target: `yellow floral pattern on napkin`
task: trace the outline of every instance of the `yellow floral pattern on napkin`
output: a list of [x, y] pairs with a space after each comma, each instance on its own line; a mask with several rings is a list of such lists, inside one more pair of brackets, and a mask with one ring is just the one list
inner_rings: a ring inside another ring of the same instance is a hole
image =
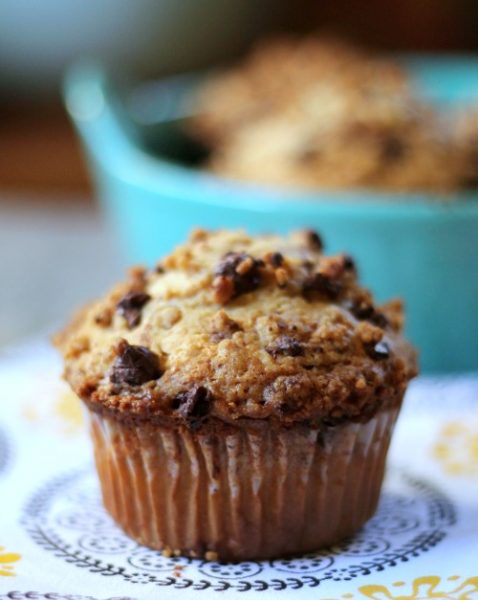
[[376, 600], [423, 600], [432, 599], [455, 600], [478, 600], [478, 576], [465, 578], [455, 575], [445, 578], [434, 575], [416, 577], [410, 584], [403, 581], [397, 581], [390, 585], [370, 584], [359, 587], [358, 594], [349, 593], [341, 595], [341, 599], [346, 600], [352, 599], [357, 600], [361, 599]]
[[71, 392], [66, 392], [60, 396], [54, 406], [55, 413], [62, 421], [64, 425], [64, 429], [66, 433], [75, 433], [81, 430], [83, 425], [83, 416], [79, 399]]
[[8, 552], [4, 552], [5, 548], [0, 545], [0, 577], [11, 576], [15, 575], [13, 563], [17, 562], [21, 559], [21, 555], [16, 553]]
[[23, 417], [33, 423], [39, 423], [43, 426], [52, 426], [58, 432], [65, 434], [75, 434], [83, 431], [83, 416], [80, 402], [73, 392], [68, 390], [62, 391], [56, 395], [53, 402], [39, 406], [38, 404], [28, 403], [23, 407]]
[[432, 455], [441, 465], [443, 469], [448, 475], [455, 476], [474, 476], [478, 475], [478, 423], [474, 422], [450, 421], [443, 426], [440, 432], [437, 440], [432, 449]]

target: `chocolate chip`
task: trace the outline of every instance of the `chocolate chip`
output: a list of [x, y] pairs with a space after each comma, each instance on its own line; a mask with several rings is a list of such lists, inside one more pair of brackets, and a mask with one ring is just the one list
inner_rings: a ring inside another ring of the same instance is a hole
[[301, 356], [304, 354], [304, 349], [301, 343], [296, 339], [286, 335], [282, 335], [277, 338], [274, 343], [267, 346], [266, 349], [267, 352], [274, 357], [281, 356], [294, 356], [292, 357]]
[[310, 260], [309, 259], [305, 259], [302, 261], [302, 265], [305, 270], [309, 273], [311, 273], [314, 267], [314, 263]]
[[118, 356], [113, 365], [109, 380], [113, 383], [135, 385], [140, 385], [148, 381], [155, 380], [162, 376], [162, 372], [159, 363], [159, 357], [145, 346], [130, 345], [123, 339], [118, 349]]
[[314, 230], [305, 230], [306, 240], [308, 244], [313, 250], [318, 251], [322, 251], [323, 247], [323, 243], [321, 238], [319, 234]]
[[240, 295], [254, 290], [258, 288], [262, 280], [261, 269], [264, 265], [263, 260], [258, 260], [245, 253], [228, 252], [215, 270], [213, 285], [215, 292], [216, 300], [223, 304]]
[[141, 311], [143, 307], [151, 298], [149, 294], [142, 292], [137, 292], [133, 291], [124, 295], [117, 304], [116, 307], [118, 311], [125, 319], [130, 329], [138, 325], [141, 319]]
[[387, 343], [383, 341], [381, 341], [373, 345], [366, 345], [365, 348], [370, 357], [378, 360], [385, 359], [389, 357], [390, 353], [389, 347]]
[[327, 297], [327, 298], [334, 299], [340, 294], [343, 288], [343, 285], [340, 279], [330, 277], [324, 274], [319, 272], [306, 277], [303, 283], [302, 288], [303, 294], [307, 296], [311, 293], [316, 292]]
[[470, 174], [463, 177], [460, 181], [460, 187], [467, 190], [471, 189], [475, 190], [478, 186], [478, 173], [476, 174]]
[[294, 412], [295, 408], [293, 405], [286, 402], [279, 403], [278, 410], [281, 414], [286, 415], [291, 413]]
[[384, 162], [394, 162], [399, 160], [403, 158], [406, 153], [406, 146], [404, 142], [399, 138], [394, 135], [388, 135], [381, 140], [381, 157]]
[[370, 322], [382, 328], [382, 329], [388, 326], [389, 322], [386, 316], [382, 313], [374, 309], [372, 314], [368, 319]]
[[284, 258], [282, 254], [278, 252], [274, 252], [270, 257], [270, 261], [271, 265], [275, 268], [278, 268], [282, 266], [284, 262]]
[[468, 144], [466, 160], [466, 173], [462, 173], [462, 177], [460, 183], [462, 188], [469, 189], [475, 189], [478, 185], [478, 135], [473, 135]]
[[356, 267], [354, 259], [349, 255], [343, 255], [343, 261], [344, 269], [350, 271], [355, 271]]
[[348, 301], [343, 305], [349, 310], [350, 310], [355, 317], [360, 320], [366, 320], [378, 326], [379, 327], [384, 328], [388, 326], [388, 320], [384, 314], [376, 310], [371, 304], [367, 304], [363, 302], [358, 304], [352, 301]]
[[374, 324], [383, 329], [389, 324], [388, 320], [384, 314], [378, 311], [372, 306], [368, 306], [358, 310], [354, 313], [357, 318], [361, 320], [366, 320]]
[[353, 314], [357, 319], [361, 320], [365, 320], [369, 318], [373, 314], [374, 310], [373, 306], [364, 302], [359, 303], [354, 300], [345, 300], [343, 306]]
[[186, 392], [182, 392], [175, 397], [172, 404], [172, 408], [179, 411], [178, 412], [181, 416], [187, 419], [200, 419], [204, 417], [208, 414], [211, 402], [213, 397], [210, 391], [205, 386], [199, 386]]

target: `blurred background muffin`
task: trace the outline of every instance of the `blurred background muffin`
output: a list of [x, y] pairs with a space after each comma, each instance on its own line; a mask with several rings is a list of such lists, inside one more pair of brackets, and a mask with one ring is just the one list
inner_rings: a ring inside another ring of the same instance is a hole
[[[72, 305], [99, 294], [106, 284], [114, 282], [131, 258], [125, 255], [125, 243], [101, 216], [83, 157], [60, 100], [60, 81], [69, 63], [92, 57], [114, 73], [127, 71], [137, 81], [221, 65], [231, 65], [247, 56], [252, 47], [258, 47], [254, 60], [257, 76], [253, 87], [244, 87], [244, 78], [232, 77], [245, 99], [253, 100], [266, 84], [274, 89], [258, 130], [244, 126], [234, 143], [221, 140], [209, 126], [208, 143], [224, 146], [222, 151], [211, 156], [211, 167], [247, 179], [256, 162], [264, 165], [257, 177], [285, 184], [315, 186], [317, 177], [335, 187], [338, 167], [349, 185], [381, 185], [396, 189], [419, 185], [431, 189], [449, 190], [462, 175], [462, 156], [466, 154], [466, 187], [476, 181], [476, 119], [469, 113], [451, 133], [458, 157], [446, 146], [446, 168], [442, 168], [449, 129], [415, 99], [407, 75], [386, 60], [370, 60], [354, 47], [364, 44], [380, 54], [399, 51], [425, 52], [443, 56], [456, 51], [463, 53], [467, 65], [478, 48], [478, 33], [475, 26], [478, 7], [472, 0], [439, 0], [422, 4], [406, 0], [389, 6], [377, 0], [299, 1], [293, 4], [280, 0], [251, 3], [189, 0], [178, 5], [168, 0], [103, 0], [101, 10], [76, 0], [49, 0], [35, 6], [23, 0], [6, 0], [0, 4], [0, 253], [9, 259], [1, 261], [0, 346], [38, 332], [69, 313]], [[462, 292], [473, 295], [473, 283], [468, 276], [476, 261], [468, 240], [472, 225], [449, 215], [441, 223], [426, 226], [444, 241], [453, 236], [462, 240], [452, 260], [445, 242], [426, 255], [417, 249], [396, 254], [395, 264], [410, 272], [430, 306], [454, 290], [455, 297], [442, 318], [432, 320], [432, 328], [410, 310], [410, 322], [421, 323], [430, 347], [437, 346], [435, 323], [448, 322], [449, 314], [459, 314], [442, 350], [444, 364], [473, 366], [473, 352], [458, 352], [465, 331], [474, 332], [462, 320], [474, 308]], [[320, 107], [334, 107], [330, 124], [347, 123], [343, 135], [328, 143], [330, 150], [317, 154], [317, 141], [326, 135], [306, 101], [314, 125], [306, 128], [296, 112], [303, 99], [296, 93], [312, 74], [334, 69], [349, 73], [343, 83], [335, 78], [326, 94], [322, 89]], [[151, 242], [165, 244], [172, 233], [179, 239], [190, 226], [186, 218], [202, 219], [206, 211], [183, 212], [180, 221], [172, 219], [167, 210], [163, 235], [158, 235], [158, 220], [147, 217]], [[363, 100], [361, 90], [350, 91], [358, 73], [366, 82], [370, 70], [380, 74], [380, 88], [371, 104]], [[337, 96], [345, 97], [364, 113], [356, 127], [345, 118], [347, 102], [336, 115]], [[353, 45], [310, 40], [310, 32], [330, 31]], [[297, 83], [287, 88], [266, 70], [272, 62]], [[364, 238], [379, 261], [383, 252], [372, 228]], [[386, 226], [377, 220], [387, 240], [404, 239], [404, 230]], [[293, 221], [288, 213], [275, 222], [265, 218], [268, 227], [284, 231]], [[409, 159], [395, 159], [406, 131]], [[306, 66], [301, 57], [302, 48], [322, 59]], [[131, 229], [141, 218], [139, 203], [135, 214], [123, 219]], [[392, 158], [390, 168], [376, 170], [377, 158]], [[384, 282], [399, 279], [376, 264]], [[406, 229], [407, 242], [421, 239], [418, 230]], [[137, 257], [147, 255], [135, 238], [131, 243]], [[327, 236], [330, 250], [337, 250], [341, 239]], [[384, 100], [387, 90], [393, 90], [396, 105]], [[287, 106], [287, 125], [277, 115]], [[228, 101], [228, 107], [233, 115], [239, 103]], [[368, 148], [359, 158], [356, 145]], [[272, 37], [280, 40], [274, 44], [260, 42]], [[416, 271], [425, 268], [427, 282]], [[397, 178], [396, 164], [401, 163], [401, 177]], [[218, 186], [206, 178], [210, 191]], [[431, 280], [436, 271], [444, 281]], [[349, 237], [355, 229], [345, 229], [344, 236]], [[238, 212], [231, 212], [230, 219], [237, 221]], [[272, 157], [269, 165], [260, 152]], [[224, 215], [215, 213], [218, 226]], [[371, 131], [362, 124], [372, 121]], [[299, 42], [284, 42], [294, 36]], [[272, 110], [271, 101], [281, 106]], [[292, 127], [295, 135], [284, 134]]]
[[464, 108], [455, 114], [449, 108], [442, 113], [419, 96], [413, 80], [396, 60], [355, 48], [345, 43], [318, 35], [303, 37], [284, 37], [261, 41], [242, 62], [207, 80], [199, 91], [197, 115], [192, 120], [191, 129], [210, 149], [211, 153], [205, 166], [217, 174], [233, 178], [282, 185], [338, 189], [359, 187], [407, 191], [425, 190], [442, 192], [467, 186], [478, 177], [478, 161], [469, 160], [476, 141], [476, 117], [468, 116]]
[[[76, 202], [91, 198], [92, 192], [83, 161], [60, 101], [59, 87], [66, 67], [79, 58], [94, 58], [114, 69], [126, 69], [138, 77], [156, 77], [231, 61], [243, 55], [265, 35], [295, 32], [332, 31], [344, 39], [385, 51], [472, 52], [478, 49], [478, 33], [474, 24], [478, 15], [478, 7], [473, 0], [443, 0], [421, 3], [406, 0], [388, 7], [378, 0], [320, 2], [301, 0], [293, 5], [283, 0], [262, 0], [252, 5], [234, 0], [226, 4], [215, 0], [199, 3], [188, 0], [179, 6], [169, 0], [154, 2], [147, 0], [103, 0], [101, 12], [77, 0], [49, 0], [33, 6], [25, 0], [4, 0], [0, 8], [0, 188], [3, 192], [0, 201], [6, 202], [7, 191], [27, 190], [36, 196], [44, 191]], [[268, 53], [280, 52], [271, 45]]]

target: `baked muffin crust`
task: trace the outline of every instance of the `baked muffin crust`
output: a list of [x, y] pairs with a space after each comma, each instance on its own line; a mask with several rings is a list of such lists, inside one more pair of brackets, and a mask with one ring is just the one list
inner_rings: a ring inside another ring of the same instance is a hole
[[320, 238], [314, 231], [295, 232], [286, 237], [266, 235], [253, 238], [242, 232], [208, 232], [200, 230], [150, 271], [134, 268], [125, 282], [115, 287], [106, 297], [86, 307], [55, 340], [65, 358], [65, 376], [77, 394], [93, 409], [123, 420], [182, 424], [193, 429], [218, 420], [227, 423], [238, 423], [245, 419], [266, 419], [280, 427], [303, 421], [318, 426], [349, 420], [366, 420], [386, 403], [399, 402], [410, 378], [417, 372], [414, 352], [401, 336], [402, 314], [399, 301], [377, 308], [369, 292], [358, 286], [355, 264], [349, 255], [324, 256]]

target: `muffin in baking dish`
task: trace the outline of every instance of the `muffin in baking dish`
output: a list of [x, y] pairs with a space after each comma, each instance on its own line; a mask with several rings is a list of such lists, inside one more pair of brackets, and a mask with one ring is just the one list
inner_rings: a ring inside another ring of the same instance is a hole
[[195, 231], [189, 241], [160, 262], [154, 270], [133, 269], [128, 280], [115, 288], [103, 299], [86, 307], [55, 340], [64, 355], [66, 378], [88, 409], [97, 468], [106, 508], [124, 531], [142, 544], [168, 552], [228, 560], [277, 557], [316, 550], [355, 533], [374, 512], [380, 491], [389, 441], [408, 381], [416, 374], [415, 353], [401, 335], [402, 313], [399, 301], [377, 308], [369, 292], [358, 286], [354, 261], [349, 255], [325, 256], [319, 236], [311, 231], [291, 233], [287, 238], [273, 235], [250, 237], [242, 232], [208, 232]]
[[477, 174], [476, 162], [470, 166], [469, 153], [455, 138], [456, 118], [441, 113], [420, 98], [407, 72], [395, 61], [336, 41], [315, 36], [296, 38], [291, 36], [263, 41], [240, 63], [206, 80], [198, 96], [197, 116], [190, 122], [190, 130], [210, 147], [210, 156], [205, 166], [217, 174], [233, 179], [299, 187], [332, 189], [365, 188], [400, 191], [423, 190], [441, 192], [468, 187], [470, 167]]

